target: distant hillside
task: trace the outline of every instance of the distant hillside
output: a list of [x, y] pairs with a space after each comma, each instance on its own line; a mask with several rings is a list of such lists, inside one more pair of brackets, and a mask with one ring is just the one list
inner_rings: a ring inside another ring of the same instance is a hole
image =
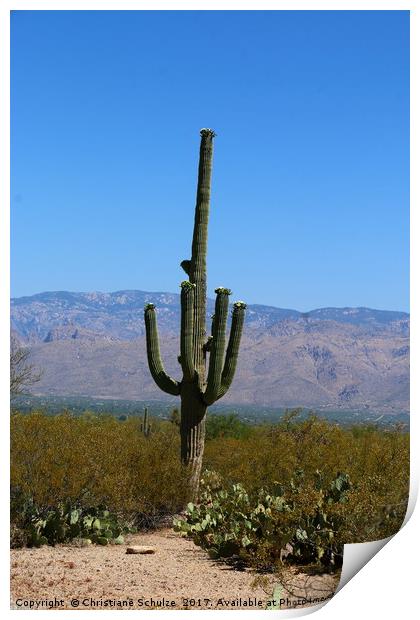
[[[360, 308], [321, 308], [303, 314], [295, 310], [258, 305], [249, 305], [236, 377], [223, 403], [253, 404], [263, 406], [302, 406], [349, 410], [362, 408], [387, 412], [407, 411], [409, 406], [409, 317], [408, 313]], [[43, 381], [35, 387], [39, 394], [91, 396], [128, 399], [165, 398], [151, 380], [147, 366], [144, 337], [143, 306], [150, 301], [157, 305], [162, 352], [168, 371], [179, 378], [180, 372], [178, 363], [180, 308], [178, 294], [137, 291], [120, 291], [113, 293], [85, 293], [51, 292], [11, 300], [11, 327], [21, 342], [31, 346], [33, 362], [44, 369]], [[212, 315], [214, 302], [209, 300], [208, 317]]]

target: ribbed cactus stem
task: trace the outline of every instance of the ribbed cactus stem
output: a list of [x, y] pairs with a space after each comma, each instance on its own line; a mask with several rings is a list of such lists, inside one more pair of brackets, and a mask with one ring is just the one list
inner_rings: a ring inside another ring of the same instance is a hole
[[181, 284], [181, 330], [180, 347], [181, 351], [180, 360], [183, 372], [184, 379], [191, 382], [195, 376], [194, 353], [193, 333], [194, 323], [194, 294], [196, 285], [184, 280]]
[[226, 334], [226, 326], [228, 314], [230, 289], [220, 287], [215, 290], [216, 294], [215, 312], [212, 324], [212, 341], [207, 382], [207, 386], [203, 397], [206, 404], [211, 405], [217, 400], [219, 392], [221, 388], [222, 374], [224, 363], [225, 344]]
[[191, 472], [193, 493], [196, 494], [198, 484], [204, 446], [205, 432], [205, 418], [207, 406], [202, 399], [202, 395], [196, 382], [183, 382], [181, 389], [181, 459], [184, 464], [191, 467]]
[[148, 408], [146, 407], [145, 406], [143, 418], [143, 422], [140, 425], [140, 430], [146, 438], [150, 435], [151, 427], [149, 423]]
[[228, 390], [233, 380], [235, 374], [237, 363], [240, 344], [245, 316], [246, 304], [242, 301], [238, 301], [233, 304], [232, 319], [230, 334], [221, 381], [221, 386], [218, 393], [217, 399], [220, 399]]
[[196, 201], [195, 216], [189, 272], [189, 280], [196, 285], [194, 307], [194, 328], [193, 339], [194, 361], [201, 389], [205, 386], [205, 352], [204, 347], [206, 339], [206, 305], [207, 271], [206, 261], [207, 249], [207, 236], [209, 215], [213, 148], [213, 139], [216, 134], [212, 129], [202, 129], [200, 132], [201, 138]]
[[150, 427], [149, 420], [148, 409], [146, 406], [144, 410], [143, 427], [143, 432], [145, 437], [148, 437], [150, 433]]
[[154, 304], [149, 303], [144, 307], [144, 312], [146, 332], [146, 341], [148, 362], [150, 371], [154, 380], [158, 387], [168, 394], [175, 395], [180, 395], [180, 383], [173, 379], [165, 372], [161, 358], [155, 308]]

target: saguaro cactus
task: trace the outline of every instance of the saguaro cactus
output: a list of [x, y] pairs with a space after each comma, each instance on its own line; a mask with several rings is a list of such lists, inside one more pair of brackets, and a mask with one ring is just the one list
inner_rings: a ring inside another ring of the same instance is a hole
[[144, 433], [142, 434], [146, 437], [150, 436], [151, 429], [151, 426], [149, 422], [148, 409], [149, 408], [145, 407], [144, 410], [143, 422], [140, 425], [140, 431]]
[[[181, 305], [180, 362], [183, 375], [180, 381], [171, 378], [165, 371], [160, 355], [155, 306], [149, 303], [145, 307], [145, 318], [148, 364], [154, 381], [164, 392], [181, 397], [181, 461], [191, 468], [191, 481], [193, 498], [197, 494], [204, 447], [206, 409], [226, 393], [232, 382], [236, 367], [245, 313], [246, 303], [239, 301], [233, 304], [232, 319], [229, 341], [225, 353], [226, 327], [228, 315], [230, 289], [220, 287], [215, 290], [216, 295], [215, 312], [212, 321], [211, 336], [206, 335], [206, 298], [207, 286], [206, 265], [207, 243], [214, 131], [210, 129], [201, 129], [201, 137], [197, 193], [191, 258], [180, 263], [189, 278], [181, 283]], [[208, 371], [206, 367], [207, 356], [209, 356]]]

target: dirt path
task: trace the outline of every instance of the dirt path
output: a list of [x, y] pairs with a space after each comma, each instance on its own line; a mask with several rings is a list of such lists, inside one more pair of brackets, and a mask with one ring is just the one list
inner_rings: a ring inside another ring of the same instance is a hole
[[[153, 607], [179, 609], [264, 609], [271, 596], [276, 580], [272, 575], [256, 581], [255, 575], [249, 571], [239, 571], [209, 559], [207, 554], [188, 540], [182, 538], [170, 529], [150, 533], [133, 535], [128, 539], [130, 544], [152, 545], [157, 549], [154, 555], [126, 555], [126, 545], [95, 546], [83, 547], [68, 546], [44, 547], [37, 549], [15, 549], [11, 551], [11, 592], [12, 608], [27, 608], [31, 600], [36, 609], [44, 608], [55, 604], [55, 608], [102, 609], [106, 608], [149, 609]], [[338, 578], [330, 575], [308, 576], [289, 571], [284, 580], [292, 584], [291, 593], [286, 591], [283, 596], [291, 601], [301, 597], [326, 597], [334, 592]], [[72, 605], [72, 599], [76, 599], [79, 603]]]

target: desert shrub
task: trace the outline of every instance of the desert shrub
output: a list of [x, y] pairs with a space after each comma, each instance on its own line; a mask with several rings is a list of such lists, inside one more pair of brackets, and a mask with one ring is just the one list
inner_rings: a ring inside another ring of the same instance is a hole
[[250, 436], [251, 430], [251, 426], [241, 420], [237, 414], [222, 415], [208, 414], [206, 422], [206, 439], [209, 440], [221, 437], [232, 437], [238, 439]]
[[141, 432], [139, 420], [130, 417], [123, 424], [111, 416], [87, 415], [75, 418], [68, 414], [51, 416], [33, 413], [28, 415], [14, 414], [11, 419], [11, 482], [13, 487], [19, 488], [25, 497], [30, 497], [36, 506], [42, 509], [66, 503], [83, 507], [106, 506], [110, 511], [127, 516], [136, 515], [139, 525], [152, 524], [162, 515], [176, 513], [185, 504], [186, 476], [179, 462], [179, 440], [169, 424], [155, 424], [155, 432], [146, 439]]
[[[346, 503], [336, 503], [328, 509], [336, 512], [337, 529], [334, 535], [336, 544], [377, 540], [393, 534], [398, 530], [405, 516], [409, 484], [409, 434], [398, 429], [382, 430], [372, 427], [342, 428], [313, 416], [302, 421], [290, 412], [276, 423], [242, 428], [235, 418], [228, 419], [225, 428], [219, 420], [207, 438], [204, 456], [204, 468], [214, 471], [222, 479], [225, 490], [240, 483], [251, 499], [257, 497], [260, 489], [264, 488], [267, 495], [277, 498], [280, 488], [291, 491], [292, 483], [299, 488], [299, 502], [294, 504], [294, 515], [300, 511], [302, 524], [306, 516], [312, 518], [317, 499], [317, 483], [325, 491], [340, 472], [345, 472], [353, 484], [348, 491]], [[186, 505], [188, 488], [187, 473], [179, 463], [179, 430], [177, 424], [153, 419], [153, 432], [146, 438], [141, 431], [139, 418], [132, 416], [123, 421], [111, 416], [88, 414], [76, 417], [68, 413], [50, 416], [39, 413], [24, 414], [14, 413], [11, 417], [11, 485], [41, 514], [67, 505], [78, 509], [105, 508], [117, 517], [141, 527], [156, 525], [162, 516], [177, 513]], [[12, 509], [12, 534], [16, 541], [25, 536], [18, 524], [24, 519], [18, 509]]]
[[372, 427], [343, 428], [313, 416], [305, 420], [299, 421], [288, 415], [277, 424], [254, 427], [248, 437], [240, 439], [221, 437], [207, 442], [203, 465], [208, 469], [216, 471], [227, 484], [241, 483], [251, 494], [264, 485], [268, 493], [275, 494], [277, 484], [287, 486], [297, 470], [301, 470], [307, 482], [317, 470], [324, 481], [333, 480], [338, 471], [346, 472], [352, 482], [352, 488], [345, 510], [349, 517], [341, 526], [343, 542], [364, 542], [384, 538], [398, 531], [404, 519], [409, 491], [409, 434], [399, 430], [382, 430]]

